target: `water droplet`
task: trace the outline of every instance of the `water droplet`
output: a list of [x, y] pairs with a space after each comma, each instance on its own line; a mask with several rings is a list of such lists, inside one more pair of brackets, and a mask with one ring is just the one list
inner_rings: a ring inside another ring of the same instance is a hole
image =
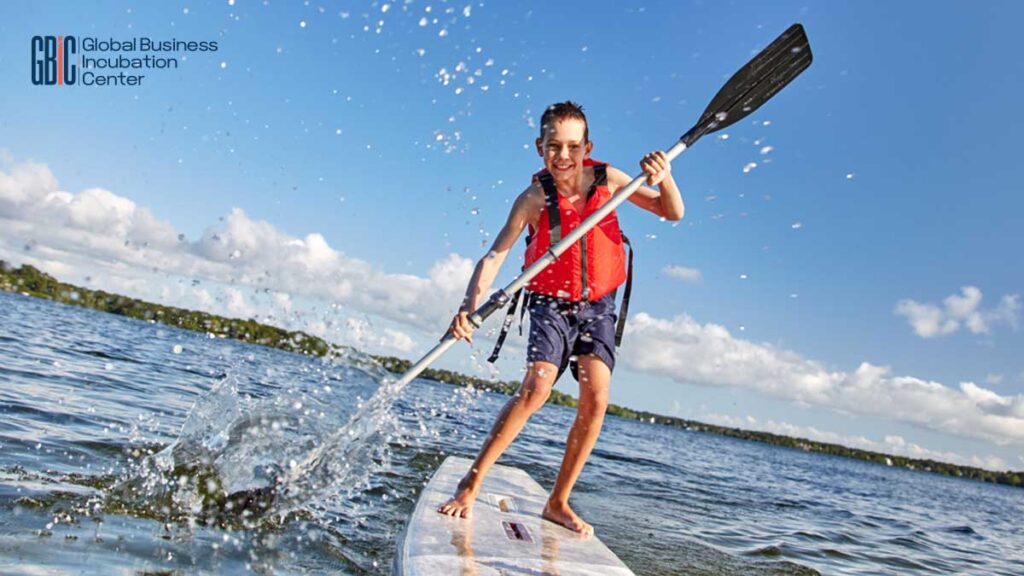
[[299, 26], [302, 28], [305, 28], [306, 26], [306, 22], [303, 20], [299, 22]]
[[183, 350], [183, 346], [179, 344], [175, 344], [172, 349], [173, 354], [181, 354]]
[[743, 168], [743, 173], [749, 173], [754, 169], [757, 167], [757, 163], [753, 162], [748, 162]]
[[796, 222], [791, 225], [791, 227], [792, 229], [797, 230], [801, 229], [803, 225], [802, 224], [801, 222]]

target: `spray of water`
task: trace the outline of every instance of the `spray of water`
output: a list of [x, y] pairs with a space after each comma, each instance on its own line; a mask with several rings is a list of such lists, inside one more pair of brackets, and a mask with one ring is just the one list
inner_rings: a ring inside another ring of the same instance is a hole
[[[175, 521], [199, 522], [250, 528], [281, 521], [321, 498], [361, 490], [376, 471], [389, 466], [392, 444], [402, 440], [403, 431], [391, 408], [400, 391], [390, 374], [370, 357], [349, 350], [324, 361], [336, 387], [345, 389], [340, 401], [332, 394], [332, 385], [317, 385], [311, 389], [283, 388], [259, 398], [241, 392], [238, 371], [232, 371], [194, 404], [177, 439], [159, 452], [133, 462], [123, 480], [108, 490], [108, 498], [145, 510], [145, 515]], [[365, 396], [367, 400], [350, 401]]]

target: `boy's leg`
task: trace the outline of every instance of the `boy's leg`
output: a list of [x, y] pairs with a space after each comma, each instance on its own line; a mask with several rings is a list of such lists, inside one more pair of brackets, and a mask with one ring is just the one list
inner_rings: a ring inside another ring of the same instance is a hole
[[568, 436], [565, 454], [556, 482], [543, 513], [544, 517], [582, 534], [593, 534], [593, 528], [578, 517], [568, 505], [569, 496], [576, 481], [598, 438], [608, 404], [608, 397], [611, 372], [605, 361], [595, 355], [580, 355], [578, 359], [579, 382], [580, 388], [577, 416]]
[[531, 415], [546, 402], [558, 373], [558, 367], [548, 362], [534, 361], [518, 391], [503, 407], [471, 468], [461, 480], [453, 497], [438, 508], [439, 512], [447, 515], [468, 518], [472, 507], [484, 477], [490, 468], [519, 433]]

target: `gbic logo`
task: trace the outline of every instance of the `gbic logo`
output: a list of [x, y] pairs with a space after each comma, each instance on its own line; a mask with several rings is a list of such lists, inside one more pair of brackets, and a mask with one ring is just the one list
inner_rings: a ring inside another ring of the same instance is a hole
[[74, 85], [77, 80], [77, 66], [74, 62], [77, 51], [77, 39], [73, 36], [34, 36], [31, 40], [32, 80], [33, 85]]

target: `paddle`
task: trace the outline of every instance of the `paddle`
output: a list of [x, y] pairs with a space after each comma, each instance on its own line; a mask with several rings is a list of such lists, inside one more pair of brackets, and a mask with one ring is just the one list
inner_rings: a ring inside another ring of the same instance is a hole
[[[802, 26], [798, 23], [793, 25], [732, 76], [711, 101], [694, 127], [685, 133], [665, 154], [670, 162], [704, 135], [720, 130], [744, 118], [766, 102], [810, 65], [812, 56], [807, 38]], [[493, 294], [488, 301], [470, 315], [469, 319], [477, 328], [492, 314], [506, 305], [512, 295], [526, 284], [637, 190], [647, 178], [642, 173], [620, 190], [605, 204], [549, 250], [547, 254], [529, 267], [509, 285]], [[449, 333], [428, 353], [409, 369], [393, 386], [399, 389], [406, 385], [455, 343], [456, 339]]]

